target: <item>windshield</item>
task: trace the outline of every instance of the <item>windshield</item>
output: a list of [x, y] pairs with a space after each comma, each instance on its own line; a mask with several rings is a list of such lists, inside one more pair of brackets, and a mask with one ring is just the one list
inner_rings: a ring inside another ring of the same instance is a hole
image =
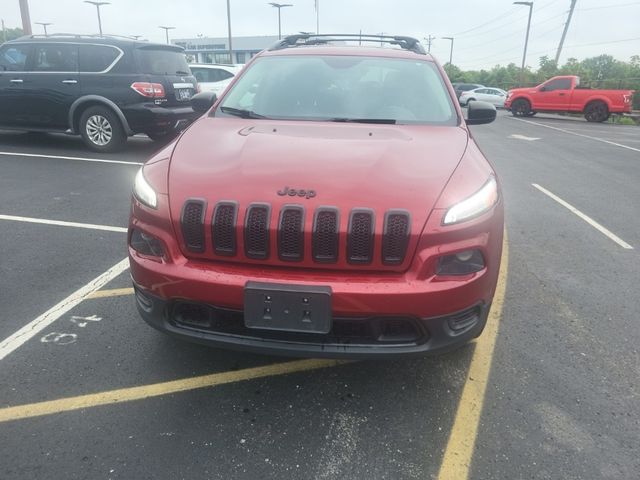
[[439, 71], [432, 62], [378, 57], [346, 56], [306, 56], [265, 57], [257, 60], [237, 82], [223, 100], [220, 110], [222, 115], [243, 112], [252, 118], [347, 121], [379, 121], [383, 123], [407, 123], [453, 125], [457, 123], [457, 116]]
[[159, 75], [190, 75], [190, 71], [183, 52], [174, 49], [154, 48], [141, 48], [137, 50], [137, 55], [140, 73]]

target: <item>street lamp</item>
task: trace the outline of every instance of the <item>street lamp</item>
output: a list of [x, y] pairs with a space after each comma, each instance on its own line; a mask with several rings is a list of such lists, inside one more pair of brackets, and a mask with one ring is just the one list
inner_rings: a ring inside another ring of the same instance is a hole
[[48, 25], [52, 25], [54, 23], [46, 22], [33, 22], [39, 25], [43, 26], [45, 38], [46, 37], [48, 36], [47, 27]]
[[227, 14], [228, 28], [229, 58], [229, 63], [232, 64], [234, 63], [233, 60], [232, 35], [231, 26], [230, 0], [227, 0]]
[[169, 30], [175, 29], [177, 27], [169, 26], [160, 26], [158, 27], [165, 30], [166, 38], [166, 43], [169, 44], [169, 36], [168, 34]]
[[451, 69], [452, 64], [452, 60], [454, 41], [454, 37], [441, 37], [441, 38], [446, 40], [450, 40], [451, 43], [450, 48], [449, 68]]
[[268, 3], [273, 7], [278, 9], [278, 35], [280, 40], [281, 38], [281, 9], [287, 7], [291, 7], [294, 5], [292, 4], [281, 4], [272, 2]]
[[524, 74], [525, 65], [526, 61], [526, 57], [529, 35], [532, 15], [533, 1], [517, 1], [512, 3], [515, 5], [523, 5], [529, 7], [529, 12], [528, 21], [525, 40], [524, 50], [522, 64], [522, 74]]
[[110, 2], [101, 1], [85, 0], [84, 1], [84, 3], [95, 5], [97, 10], [98, 23], [100, 36], [102, 37], [103, 34], [102, 29], [100, 11], [100, 7], [104, 5], [110, 5]]

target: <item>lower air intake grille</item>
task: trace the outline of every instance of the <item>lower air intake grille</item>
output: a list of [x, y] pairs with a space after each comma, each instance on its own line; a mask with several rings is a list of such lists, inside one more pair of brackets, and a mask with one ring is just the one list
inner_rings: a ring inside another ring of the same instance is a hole
[[182, 233], [186, 247], [190, 252], [200, 253], [204, 252], [205, 247], [204, 230], [204, 216], [206, 208], [206, 203], [201, 200], [189, 200], [184, 204], [181, 219]]
[[322, 263], [335, 263], [338, 259], [338, 247], [339, 243], [338, 224], [339, 218], [337, 209], [324, 207], [316, 211], [314, 223], [313, 236], [313, 257], [315, 261]]
[[296, 206], [286, 206], [281, 210], [278, 231], [278, 253], [281, 260], [290, 261], [299, 261], [303, 259], [304, 249], [304, 211], [302, 207]]
[[373, 254], [374, 215], [371, 210], [358, 209], [351, 212], [349, 227], [347, 251], [347, 258], [349, 263], [358, 264], [366, 264], [371, 263]]
[[385, 216], [385, 220], [382, 247], [382, 259], [384, 264], [391, 265], [396, 265], [401, 264], [404, 260], [409, 240], [410, 226], [410, 218], [408, 212], [400, 211], [388, 211]]
[[235, 255], [237, 246], [236, 235], [237, 204], [234, 202], [221, 202], [216, 205], [212, 222], [212, 235], [214, 251], [217, 255], [231, 256]]
[[245, 230], [244, 234], [245, 252], [246, 256], [253, 259], [266, 259], [269, 254], [269, 229], [270, 209], [268, 205], [260, 204], [253, 204], [248, 207], [245, 222]]

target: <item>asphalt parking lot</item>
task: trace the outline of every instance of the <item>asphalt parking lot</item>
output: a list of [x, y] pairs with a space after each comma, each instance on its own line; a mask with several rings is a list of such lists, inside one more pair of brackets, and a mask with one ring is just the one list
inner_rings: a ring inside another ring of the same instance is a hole
[[131, 186], [137, 167], [159, 147], [142, 136], [131, 139], [123, 154], [99, 155], [87, 152], [76, 137], [0, 132], [0, 446], [0, 479], [62, 478], [67, 479], [226, 478], [259, 479], [635, 479], [640, 471], [640, 338], [639, 319], [640, 239], [640, 129], [544, 115], [519, 120], [502, 113], [494, 124], [472, 128], [477, 141], [500, 175], [505, 196], [507, 237], [503, 266], [489, 326], [478, 341], [445, 356], [377, 362], [343, 362], [266, 357], [211, 349], [170, 339], [146, 326], [136, 313], [126, 264], [126, 232]]

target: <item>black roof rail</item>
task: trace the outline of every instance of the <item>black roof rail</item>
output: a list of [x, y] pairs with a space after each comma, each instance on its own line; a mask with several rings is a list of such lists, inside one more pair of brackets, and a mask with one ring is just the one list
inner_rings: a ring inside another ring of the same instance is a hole
[[307, 33], [287, 36], [267, 49], [272, 51], [301, 46], [329, 44], [331, 42], [341, 42], [345, 41], [362, 43], [363, 42], [384, 43], [392, 45], [396, 45], [403, 49], [426, 55], [426, 52], [418, 40], [412, 37], [404, 36], [375, 35], [367, 34], [305, 34]]
[[43, 34], [38, 34], [26, 35], [19, 38], [29, 38], [61, 38], [89, 38], [93, 39], [98, 38], [108, 38], [130, 40], [137, 40], [133, 37], [109, 34], [84, 34], [62, 33], [53, 33], [45, 35]]

